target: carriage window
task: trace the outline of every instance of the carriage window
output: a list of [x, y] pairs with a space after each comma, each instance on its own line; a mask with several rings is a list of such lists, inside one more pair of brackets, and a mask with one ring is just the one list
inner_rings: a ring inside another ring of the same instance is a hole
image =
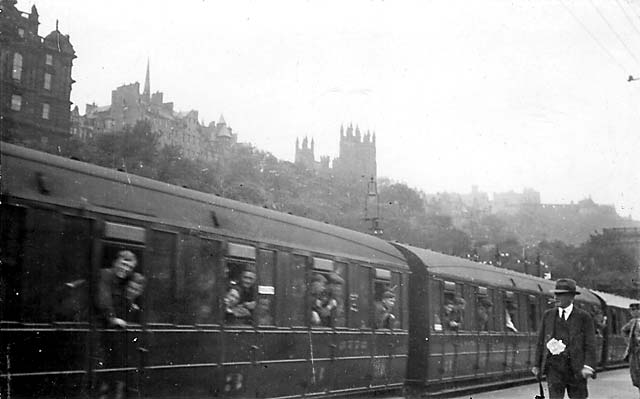
[[480, 331], [488, 331], [490, 327], [490, 321], [492, 317], [493, 307], [493, 303], [489, 295], [486, 287], [477, 287], [476, 294], [476, 329]]
[[266, 250], [260, 250], [258, 260], [258, 300], [256, 306], [256, 321], [259, 326], [270, 326], [274, 325], [275, 283], [275, 256], [274, 251]]
[[396, 326], [399, 315], [396, 308], [397, 300], [398, 283], [394, 284], [391, 280], [391, 272], [384, 269], [375, 269], [374, 292], [374, 316], [375, 328], [392, 329]]
[[619, 334], [618, 319], [617, 309], [613, 308], [612, 307], [611, 318], [611, 328], [612, 326], [611, 332], [614, 334]]
[[[602, 308], [597, 305], [592, 305], [592, 309], [591, 313], [594, 321], [595, 330], [597, 335], [603, 336], [605, 332], [607, 321], [607, 319], [603, 312]], [[629, 318], [625, 317], [625, 320]]]
[[340, 262], [336, 262], [334, 265], [334, 281], [331, 281], [329, 287], [331, 295], [336, 301], [337, 305], [335, 313], [334, 322], [334, 327], [345, 327], [346, 325], [345, 303], [346, 283], [346, 276], [347, 264]]
[[498, 293], [493, 289], [488, 288], [487, 293], [488, 297], [493, 305], [490, 310], [488, 327], [489, 331], [502, 331], [502, 327], [499, 323], [498, 316], [500, 309], [496, 309], [496, 307], [499, 307], [499, 298], [497, 297]]
[[529, 312], [528, 310], [529, 320], [529, 331], [537, 331], [538, 325], [538, 309], [537, 299], [534, 295], [529, 295], [528, 300], [528, 304]]
[[227, 285], [223, 299], [223, 303], [225, 323], [233, 325], [251, 325], [253, 321], [253, 314], [256, 308], [257, 286], [257, 271], [255, 263], [255, 250], [253, 247], [229, 243], [228, 256], [236, 255], [245, 257], [242, 259], [228, 257], [226, 264], [225, 272]]
[[128, 323], [140, 323], [142, 306], [141, 301], [143, 292], [146, 285], [146, 279], [143, 274], [143, 254], [142, 247], [113, 242], [104, 242], [102, 261], [97, 283], [96, 305], [99, 319], [107, 327], [111, 328], [118, 325], [113, 318], [124, 320]]
[[22, 309], [22, 320], [29, 322], [47, 322], [54, 321], [54, 305], [51, 299], [56, 297], [56, 291], [63, 288], [66, 276], [60, 276], [57, 272], [61, 262], [61, 252], [64, 221], [61, 214], [49, 210], [33, 209], [27, 214], [27, 223], [32, 223], [33, 228], [27, 229], [25, 239], [23, 266], [21, 278], [20, 292]]
[[350, 290], [348, 307], [349, 305], [349, 327], [354, 328], [370, 328], [371, 324], [370, 325], [371, 281], [370, 269], [366, 267], [354, 264], [349, 274], [349, 284]]
[[292, 255], [291, 260], [292, 260], [288, 275], [288, 283], [286, 295], [288, 325], [293, 326], [304, 326], [306, 323], [306, 316], [307, 314], [305, 300], [306, 285], [305, 278], [307, 257], [300, 255]]
[[174, 310], [175, 304], [175, 277], [174, 268], [175, 263], [174, 258], [176, 251], [177, 234], [163, 231], [153, 230], [151, 236], [149, 256], [149, 260], [145, 269], [145, 273], [148, 280], [145, 298], [145, 317], [147, 322], [152, 323], [173, 323]]
[[20, 321], [21, 277], [23, 271], [24, 243], [26, 213], [24, 208], [7, 205], [3, 203], [1, 206], [0, 219], [0, 265], [0, 299], [5, 306], [0, 306], [0, 320]]
[[429, 280], [429, 297], [432, 310], [433, 310], [431, 327], [432, 331], [438, 332], [442, 332], [443, 328], [442, 321], [440, 317], [440, 311], [442, 304], [442, 282], [437, 280]]
[[452, 282], [444, 281], [444, 294], [443, 305], [441, 309], [440, 318], [444, 331], [458, 331], [464, 329], [464, 315], [466, 307], [466, 302], [461, 294], [462, 287], [456, 287], [456, 283]]
[[506, 291], [504, 299], [504, 325], [505, 331], [512, 332], [518, 332], [519, 323], [518, 316], [518, 307], [517, 296], [511, 291]]
[[65, 284], [59, 284], [56, 298], [55, 319], [61, 321], [88, 321], [90, 302], [89, 293], [89, 275], [91, 268], [91, 220], [72, 216], [65, 216], [64, 231], [64, 239], [62, 243], [62, 259], [58, 273]]
[[401, 285], [402, 281], [402, 277], [401, 273], [396, 272], [392, 272], [391, 286], [391, 290], [395, 293], [395, 301], [392, 313], [395, 318], [394, 328], [402, 328], [403, 321], [402, 317], [403, 305], [403, 288]]
[[187, 305], [188, 313], [188, 318], [184, 321], [189, 324], [212, 324], [218, 322], [217, 311], [216, 269], [217, 271], [220, 264], [221, 252], [220, 253], [221, 242], [204, 238], [199, 238], [193, 237], [192, 245], [188, 248], [183, 248], [183, 254], [189, 250], [190, 254], [182, 264], [185, 269], [185, 288], [184, 293]]
[[401, 274], [401, 284], [400, 286], [402, 290], [400, 296], [400, 301], [399, 301], [401, 308], [401, 319], [402, 329], [408, 330], [409, 326], [408, 327], [409, 321], [409, 308], [408, 304], [409, 292], [409, 274]]
[[313, 258], [313, 270], [311, 274], [308, 288], [310, 309], [310, 322], [312, 326], [321, 327], [332, 327], [336, 326], [336, 322], [340, 319], [343, 327], [344, 325], [344, 312], [342, 303], [343, 287], [345, 282], [342, 276], [336, 272], [336, 266], [332, 260], [317, 258]]

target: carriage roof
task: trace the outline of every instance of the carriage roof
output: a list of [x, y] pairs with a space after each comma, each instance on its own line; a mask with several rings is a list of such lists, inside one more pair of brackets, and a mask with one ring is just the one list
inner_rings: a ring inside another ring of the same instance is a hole
[[[2, 142], [2, 194], [27, 199], [94, 211], [101, 213], [128, 216], [134, 215], [137, 220], [181, 226], [201, 232], [215, 232], [239, 239], [253, 240], [276, 245], [293, 246], [297, 249], [328, 254], [360, 260], [365, 263], [374, 260], [378, 263], [406, 269], [406, 263], [401, 253], [389, 243], [376, 237], [325, 223], [208, 194], [134, 175], [9, 144]], [[42, 184], [47, 186], [48, 194], [41, 190]]]
[[[551, 291], [556, 287], [553, 281], [503, 268], [472, 261], [467, 259], [444, 254], [430, 250], [403, 244], [394, 244], [412, 253], [420, 262], [422, 267], [425, 267], [430, 274], [444, 278], [468, 281], [481, 286], [498, 287], [507, 290], [517, 289], [549, 295], [553, 295]], [[585, 288], [578, 287], [580, 295], [577, 299], [598, 304], [598, 298]], [[419, 265], [412, 265], [410, 260], [410, 268]]]

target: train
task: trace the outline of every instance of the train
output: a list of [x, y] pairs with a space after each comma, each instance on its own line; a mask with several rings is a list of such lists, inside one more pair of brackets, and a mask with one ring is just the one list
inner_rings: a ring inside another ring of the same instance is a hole
[[[337, 397], [355, 395], [402, 394], [426, 397], [511, 383], [530, 381], [536, 331], [543, 311], [553, 305], [553, 281], [427, 250], [312, 220], [21, 147], [3, 142], [1, 148], [1, 170], [0, 398], [102, 398], [104, 381], [121, 381], [119, 397], [260, 398]], [[624, 337], [619, 330], [628, 318], [629, 298], [581, 288], [575, 302], [598, 320], [598, 369], [624, 366]], [[139, 310], [122, 328], [103, 323], [99, 303], [103, 275], [121, 253], [133, 254], [136, 260], [134, 272], [145, 277], [144, 291], [129, 304]], [[254, 308], [242, 317], [230, 310], [230, 291], [240, 292], [247, 270], [255, 276], [248, 286]], [[118, 343], [116, 362], [105, 362], [105, 340]]]

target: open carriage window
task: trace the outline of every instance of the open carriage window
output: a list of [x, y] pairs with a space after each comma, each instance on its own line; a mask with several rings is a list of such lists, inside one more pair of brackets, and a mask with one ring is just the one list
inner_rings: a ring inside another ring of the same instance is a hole
[[381, 329], [392, 329], [398, 326], [400, 319], [397, 307], [397, 296], [399, 292], [399, 279], [397, 275], [392, 282], [392, 274], [389, 270], [377, 268], [375, 271], [374, 292], [375, 327]]
[[466, 303], [460, 291], [457, 291], [456, 283], [448, 281], [444, 281], [444, 296], [443, 303], [440, 314], [440, 318], [442, 325], [443, 331], [458, 331], [464, 329], [464, 315], [466, 307]]
[[256, 258], [256, 251], [254, 247], [240, 244], [228, 243], [227, 254], [225, 268], [226, 282], [227, 284], [223, 298], [223, 302], [224, 318], [225, 324], [236, 325], [251, 325], [253, 322], [253, 316], [257, 303], [257, 289], [256, 285], [257, 279], [257, 271], [255, 262]]
[[141, 323], [143, 306], [142, 301], [142, 295], [146, 286], [146, 279], [143, 268], [143, 251], [141, 247], [121, 243], [105, 242], [103, 249], [103, 254], [101, 268], [99, 272], [97, 284], [97, 295], [96, 302], [100, 318], [109, 327], [113, 327], [113, 318], [124, 320], [128, 323]]
[[311, 273], [308, 288], [310, 308], [310, 324], [314, 327], [329, 327], [344, 326], [344, 289], [345, 281], [342, 275], [344, 272], [344, 264], [337, 264], [332, 260], [314, 257], [313, 260], [313, 269]]
[[481, 286], [476, 288], [476, 329], [479, 331], [489, 331], [493, 313], [493, 303], [489, 295], [487, 288]]
[[504, 295], [504, 318], [505, 322], [504, 327], [505, 331], [510, 332], [517, 332], [520, 325], [519, 321], [518, 312], [519, 307], [518, 304], [517, 297], [513, 291], [506, 291]]

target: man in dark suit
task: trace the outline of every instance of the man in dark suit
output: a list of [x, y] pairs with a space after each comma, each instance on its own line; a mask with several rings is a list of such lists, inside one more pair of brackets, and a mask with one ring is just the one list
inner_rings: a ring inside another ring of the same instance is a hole
[[531, 371], [539, 378], [546, 373], [550, 399], [562, 399], [566, 390], [570, 399], [584, 399], [588, 398], [587, 378], [593, 377], [596, 360], [595, 335], [594, 323], [590, 314], [578, 308], [573, 305], [574, 297], [580, 293], [576, 290], [576, 281], [569, 279], [559, 279], [556, 283], [556, 289], [551, 291], [556, 295], [557, 307], [547, 310], [544, 314], [538, 336], [536, 348], [535, 366]]

